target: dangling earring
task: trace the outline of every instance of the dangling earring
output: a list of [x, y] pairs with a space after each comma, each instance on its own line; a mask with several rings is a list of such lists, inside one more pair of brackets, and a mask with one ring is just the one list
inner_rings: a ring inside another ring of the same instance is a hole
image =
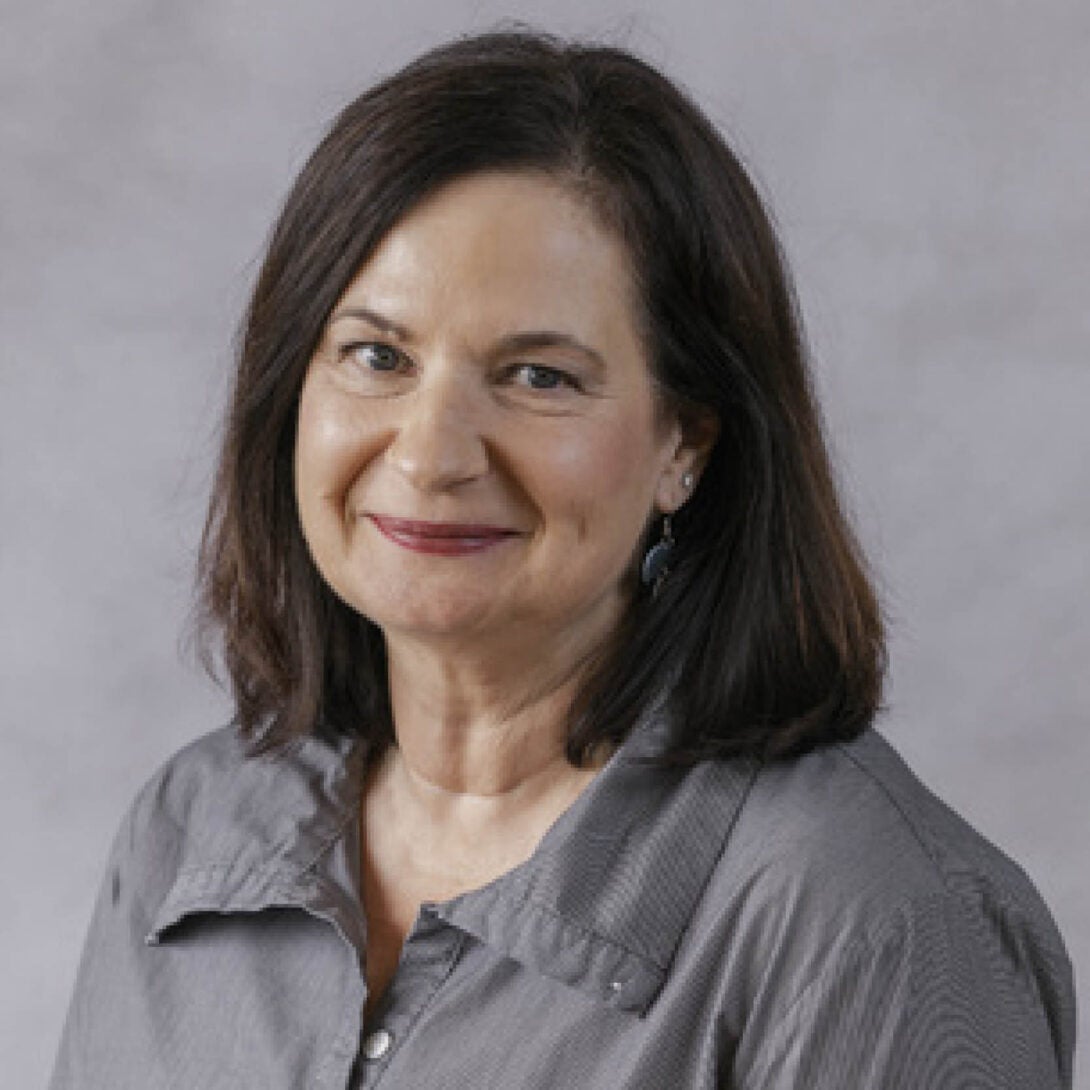
[[649, 548], [644, 557], [641, 568], [641, 578], [643, 585], [652, 587], [652, 597], [658, 594], [669, 572], [669, 565], [676, 543], [672, 531], [670, 515], [663, 516], [662, 535], [659, 541]]

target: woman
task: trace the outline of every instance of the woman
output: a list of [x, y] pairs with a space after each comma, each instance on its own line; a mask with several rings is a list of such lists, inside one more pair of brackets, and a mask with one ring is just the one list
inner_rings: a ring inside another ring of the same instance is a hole
[[1073, 999], [1070, 965], [1047, 910], [1023, 874], [925, 790], [870, 726], [879, 704], [884, 649], [878, 608], [833, 489], [785, 271], [760, 200], [721, 137], [675, 86], [628, 54], [525, 33], [468, 38], [427, 54], [347, 107], [302, 172], [278, 221], [248, 313], [200, 567], [206, 630], [219, 633], [237, 704], [236, 722], [176, 755], [138, 796], [117, 839], [93, 922], [54, 1077], [53, 1087], [1030, 1087], [1071, 1086]]

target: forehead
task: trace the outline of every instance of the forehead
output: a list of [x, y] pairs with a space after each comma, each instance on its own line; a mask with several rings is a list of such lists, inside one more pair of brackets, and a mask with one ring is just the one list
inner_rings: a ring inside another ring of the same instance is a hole
[[537, 173], [490, 172], [462, 177], [439, 188], [393, 225], [358, 272], [342, 298], [346, 301], [367, 301], [373, 305], [433, 312], [483, 323], [546, 322], [553, 326], [571, 325], [584, 332], [618, 332], [614, 326], [634, 327], [636, 309], [635, 282], [627, 249], [617, 235], [604, 225], [587, 198], [575, 186], [555, 177]]

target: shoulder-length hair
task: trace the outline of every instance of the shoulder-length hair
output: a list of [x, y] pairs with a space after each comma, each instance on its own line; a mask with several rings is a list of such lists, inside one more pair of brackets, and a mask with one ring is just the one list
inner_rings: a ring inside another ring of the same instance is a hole
[[872, 720], [880, 701], [885, 649], [880, 612], [855, 540], [838, 502], [807, 366], [797, 309], [777, 239], [753, 185], [720, 134], [688, 97], [654, 68], [619, 48], [571, 43], [529, 31], [468, 37], [432, 50], [357, 98], [340, 114], [299, 175], [278, 218], [241, 330], [237, 371], [198, 564], [198, 632], [207, 666], [220, 652], [231, 681], [240, 729], [264, 747], [316, 730], [353, 734], [376, 746], [393, 738], [383, 637], [375, 625], [338, 599], [320, 577], [305, 546], [293, 493], [293, 451], [302, 379], [334, 304], [391, 226], [438, 186], [478, 171], [544, 171], [576, 187], [626, 243], [639, 293], [652, 376], [669, 404], [714, 412], [720, 432], [692, 498], [675, 516], [676, 555], [660, 594], [635, 593], [617, 637], [588, 673], [570, 712], [568, 755], [577, 764], [600, 742], [619, 742], [649, 703], [666, 693], [677, 726], [670, 761], [741, 754], [772, 758], [858, 734]]

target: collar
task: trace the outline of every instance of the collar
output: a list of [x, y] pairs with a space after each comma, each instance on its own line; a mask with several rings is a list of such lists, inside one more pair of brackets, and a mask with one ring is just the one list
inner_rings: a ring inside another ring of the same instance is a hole
[[[758, 767], [749, 761], [703, 762], [688, 768], [665, 768], [648, 762], [663, 750], [670, 729], [658, 712], [637, 726], [579, 798], [550, 828], [530, 859], [487, 885], [444, 902], [422, 905], [422, 916], [447, 922], [534, 970], [622, 1009], [644, 1013], [664, 983], [676, 948], [721, 853]], [[221, 732], [208, 737], [229, 752], [214, 775], [205, 775], [184, 823], [186, 841], [176, 878], [156, 916], [148, 942], [166, 941], [171, 926], [197, 912], [250, 912], [272, 907], [298, 907], [331, 923], [362, 957], [367, 932], [359, 897], [359, 795], [363, 764], [361, 747], [346, 740], [328, 742], [309, 736], [268, 757], [247, 757], [240, 743]]]
[[689, 768], [665, 768], [648, 763], [664, 749], [669, 731], [663, 718], [657, 717], [635, 729], [586, 790], [548, 832], [529, 861], [489, 885], [430, 908], [432, 912], [528, 966], [620, 1008], [644, 1013], [664, 983], [673, 955], [728, 838], [731, 827], [757, 771], [750, 762], [702, 762]]
[[198, 740], [173, 757], [149, 787], [154, 798], [153, 821], [166, 829], [147, 829], [149, 845], [162, 835], [176, 853], [170, 883], [145, 940], [151, 945], [168, 941], [170, 929], [187, 917], [203, 913], [250, 913], [269, 908], [300, 908], [332, 924], [358, 952], [365, 948], [365, 927], [359, 897], [358, 816], [363, 767], [363, 748], [349, 739], [328, 740], [308, 735], [266, 754], [253, 755], [234, 727], [225, 727]]

